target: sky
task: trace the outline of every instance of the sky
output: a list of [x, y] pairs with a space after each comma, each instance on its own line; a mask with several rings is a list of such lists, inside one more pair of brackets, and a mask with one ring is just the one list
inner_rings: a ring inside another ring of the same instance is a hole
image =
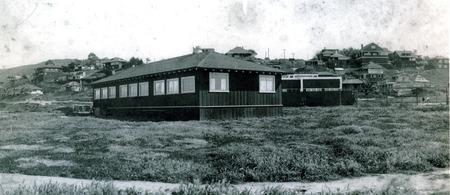
[[392, 51], [399, 50], [416, 50], [419, 55], [432, 57], [438, 55], [449, 56], [449, 1], [445, 0], [262, 0], [151, 0], [20, 0], [16, 1], [0, 0], [0, 68], [9, 68], [17, 66], [37, 63], [51, 59], [86, 59], [89, 53], [93, 52], [99, 57], [120, 57], [127, 60], [134, 57], [155, 61], [192, 53], [192, 48], [196, 46], [207, 48], [214, 48], [216, 52], [225, 53], [237, 46], [242, 46], [246, 49], [253, 49], [258, 53], [257, 57], [284, 58], [310, 59], [323, 48], [360, 48], [362, 44], [366, 45], [373, 42]]

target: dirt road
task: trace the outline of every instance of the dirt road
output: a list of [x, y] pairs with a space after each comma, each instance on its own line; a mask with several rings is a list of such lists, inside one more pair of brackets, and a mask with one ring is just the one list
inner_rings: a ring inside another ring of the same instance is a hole
[[[423, 194], [430, 194], [434, 192], [450, 192], [450, 169], [435, 172], [411, 175], [399, 174], [389, 174], [369, 176], [326, 182], [316, 182], [308, 183], [296, 182], [276, 183], [272, 182], [256, 183], [248, 183], [235, 185], [235, 187], [241, 190], [245, 189], [249, 189], [253, 191], [261, 190], [267, 187], [275, 187], [280, 186], [289, 189], [302, 189], [306, 190], [306, 194], [324, 192], [345, 192], [358, 190], [379, 189], [393, 181], [410, 188], [413, 188]], [[36, 176], [32, 176], [20, 174], [0, 174], [0, 194], [4, 191], [8, 191], [22, 185], [26, 185], [33, 186], [51, 182], [63, 183], [73, 185], [88, 185], [94, 182], [109, 182], [107, 181], [99, 181], [58, 177]], [[120, 189], [124, 189], [134, 187], [139, 190], [158, 191], [170, 191], [178, 187], [180, 184], [163, 183], [155, 182], [131, 181], [110, 181], [115, 186]]]

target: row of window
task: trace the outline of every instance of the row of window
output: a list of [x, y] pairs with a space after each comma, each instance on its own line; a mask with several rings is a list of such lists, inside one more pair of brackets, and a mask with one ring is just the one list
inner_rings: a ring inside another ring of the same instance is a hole
[[[153, 95], [177, 94], [182, 93], [195, 93], [195, 76], [190, 76], [188, 77], [174, 78], [170, 79], [153, 81]], [[141, 82], [139, 83], [125, 84], [119, 86], [119, 98], [149, 96], [149, 82]], [[209, 77], [210, 85], [210, 92], [229, 92], [229, 77], [228, 73], [210, 73]], [[275, 76], [269, 75], [260, 75], [259, 78], [260, 93], [275, 93]], [[109, 99], [116, 98], [116, 86], [108, 87], [99, 88], [95, 89], [94, 93], [94, 99]], [[180, 86], [179, 81], [182, 81]]]

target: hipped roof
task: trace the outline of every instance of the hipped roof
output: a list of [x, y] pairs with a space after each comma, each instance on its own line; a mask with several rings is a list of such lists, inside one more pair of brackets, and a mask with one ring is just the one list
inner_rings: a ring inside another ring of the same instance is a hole
[[235, 48], [227, 52], [226, 54], [251, 54], [253, 53], [247, 50], [243, 49], [243, 47], [235, 47]]
[[147, 75], [187, 69], [194, 68], [222, 69], [229, 70], [237, 70], [258, 71], [265, 72], [282, 73], [286, 73], [285, 71], [269, 67], [238, 59], [214, 52], [205, 52], [203, 53], [196, 53], [168, 59], [150, 63], [138, 66], [121, 71], [115, 74], [97, 81], [92, 84], [95, 84], [124, 79]]

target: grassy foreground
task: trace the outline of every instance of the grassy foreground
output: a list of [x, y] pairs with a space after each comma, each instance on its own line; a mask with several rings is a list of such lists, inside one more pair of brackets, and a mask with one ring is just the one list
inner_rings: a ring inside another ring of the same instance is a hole
[[87, 117], [66, 117], [58, 113], [38, 112], [0, 113], [0, 172], [106, 180], [138, 180], [168, 182], [188, 182], [213, 183], [225, 180], [231, 183], [273, 181], [320, 181], [365, 175], [375, 173], [424, 172], [439, 168], [449, 167], [449, 114], [447, 106], [419, 107], [377, 104], [343, 107], [285, 108], [283, 117], [256, 118], [221, 121], [156, 122], [135, 122]]
[[[292, 195], [305, 194], [305, 191], [301, 189], [288, 189], [281, 187], [268, 187], [261, 190], [252, 191], [247, 189], [239, 190], [228, 183], [224, 182], [220, 182], [208, 185], [190, 184], [184, 184], [172, 191], [140, 191], [135, 188], [119, 189], [109, 183], [105, 184], [95, 183], [80, 186], [76, 185], [72, 185], [53, 183], [31, 186], [21, 186], [13, 190], [5, 192], [5, 195], [17, 195], [40, 194], [62, 195], [95, 194], [122, 195], [163, 195], [167, 194], [178, 195], [200, 194], [217, 195], [251, 195], [255, 194], [274, 195]], [[372, 189], [356, 190], [344, 189], [337, 191], [330, 191], [325, 189], [321, 192], [317, 193], [323, 195], [364, 195], [368, 194], [375, 195], [413, 195], [420, 194], [420, 192], [403, 183], [393, 179], [391, 182], [379, 189]], [[443, 192], [440, 194], [447, 194], [447, 192]]]

